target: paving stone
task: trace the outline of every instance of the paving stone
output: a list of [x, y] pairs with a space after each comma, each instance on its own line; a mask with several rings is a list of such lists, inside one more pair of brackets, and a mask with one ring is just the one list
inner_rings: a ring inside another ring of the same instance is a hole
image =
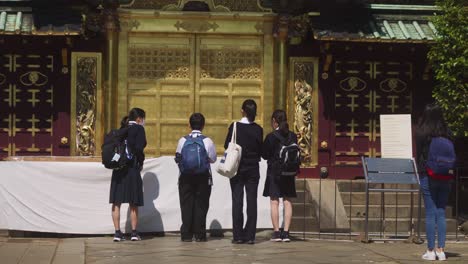
[[25, 253], [20, 262], [20, 264], [50, 264], [53, 258], [57, 248], [58, 241], [52, 242], [45, 242], [37, 241], [31, 243], [31, 245]]
[[85, 239], [81, 238], [76, 239], [61, 239], [59, 244], [54, 258], [52, 264], [85, 264]]
[[27, 251], [31, 244], [29, 241], [17, 241], [9, 239], [11, 240], [1, 245], [0, 250], [0, 260], [2, 264], [8, 264], [12, 263], [16, 264], [20, 261]]

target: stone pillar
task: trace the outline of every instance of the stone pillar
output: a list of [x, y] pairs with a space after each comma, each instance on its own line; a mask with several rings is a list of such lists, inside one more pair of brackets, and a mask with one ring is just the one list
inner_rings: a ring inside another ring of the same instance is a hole
[[118, 110], [118, 105], [117, 101], [118, 97], [118, 36], [120, 27], [117, 9], [119, 5], [117, 0], [107, 1], [103, 8], [103, 32], [105, 40], [103, 59], [103, 93], [104, 91], [103, 100], [103, 108], [104, 112], [103, 119], [103, 123], [104, 131], [108, 131], [113, 128], [118, 128], [120, 121], [120, 117], [117, 116]]
[[278, 47], [277, 52], [278, 64], [276, 81], [275, 106], [276, 109], [282, 109], [286, 110], [287, 90], [288, 66], [288, 53], [287, 51], [289, 16], [285, 15], [280, 15], [278, 18]]

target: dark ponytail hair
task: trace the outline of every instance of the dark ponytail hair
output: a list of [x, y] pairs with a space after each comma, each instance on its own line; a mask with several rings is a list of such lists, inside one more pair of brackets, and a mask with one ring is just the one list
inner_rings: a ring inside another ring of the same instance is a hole
[[449, 131], [447, 124], [443, 115], [442, 109], [436, 104], [428, 104], [425, 108], [423, 113], [419, 121], [419, 127], [418, 132], [422, 136], [428, 139], [434, 137], [443, 137], [450, 138]]
[[144, 119], [145, 117], [145, 111], [143, 109], [139, 108], [132, 108], [129, 112], [128, 117], [128, 121], [136, 121], [137, 118], [141, 118]]
[[246, 115], [246, 116], [249, 121], [250, 122], [254, 122], [257, 112], [257, 105], [254, 100], [250, 99], [248, 99], [244, 101], [242, 105], [242, 109]]
[[121, 123], [121, 127], [119, 128], [124, 128], [128, 126], [128, 120], [129, 120], [128, 116], [126, 116], [122, 118]]
[[283, 136], [287, 136], [289, 132], [289, 125], [287, 121], [287, 116], [284, 110], [275, 110], [272, 115], [272, 119], [274, 119], [279, 125], [279, 131]]

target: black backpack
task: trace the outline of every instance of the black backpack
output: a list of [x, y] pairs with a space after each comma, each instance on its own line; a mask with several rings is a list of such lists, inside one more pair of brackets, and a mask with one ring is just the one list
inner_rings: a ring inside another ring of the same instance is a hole
[[116, 170], [124, 168], [128, 165], [128, 160], [126, 150], [126, 140], [128, 133], [128, 128], [123, 128], [119, 129], [114, 129], [104, 136], [104, 142], [101, 149], [102, 151], [102, 163], [106, 168], [111, 169], [116, 169]]
[[292, 138], [293, 134], [289, 133], [287, 138], [284, 137], [277, 132], [274, 132], [275, 137], [280, 140], [280, 145], [279, 150], [277, 154], [279, 168], [280, 172], [280, 176], [296, 176], [299, 170], [301, 162], [300, 153], [300, 149], [298, 145], [294, 141]]

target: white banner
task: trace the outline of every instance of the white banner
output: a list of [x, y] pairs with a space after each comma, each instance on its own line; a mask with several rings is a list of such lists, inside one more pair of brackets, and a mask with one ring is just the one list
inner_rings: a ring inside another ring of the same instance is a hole
[[[105, 169], [99, 162], [45, 162], [8, 161], [0, 163], [0, 229], [63, 233], [90, 234], [99, 234], [114, 233], [111, 216], [111, 206], [108, 202], [111, 174], [111, 170]], [[178, 177], [178, 169], [172, 157], [163, 157], [146, 160], [142, 174], [144, 189], [144, 206], [139, 208], [139, 232], [179, 231], [181, 222], [177, 181]], [[231, 193], [228, 179], [217, 174], [213, 168], [213, 179], [214, 183], [210, 200], [210, 206], [207, 218], [207, 229], [232, 229], [231, 204]], [[262, 161], [260, 165], [261, 178], [258, 190], [258, 228], [271, 228], [271, 223], [269, 209], [269, 198], [262, 197], [266, 172], [266, 162]], [[122, 205], [121, 212], [121, 228], [129, 231], [130, 223], [128, 205]]]

